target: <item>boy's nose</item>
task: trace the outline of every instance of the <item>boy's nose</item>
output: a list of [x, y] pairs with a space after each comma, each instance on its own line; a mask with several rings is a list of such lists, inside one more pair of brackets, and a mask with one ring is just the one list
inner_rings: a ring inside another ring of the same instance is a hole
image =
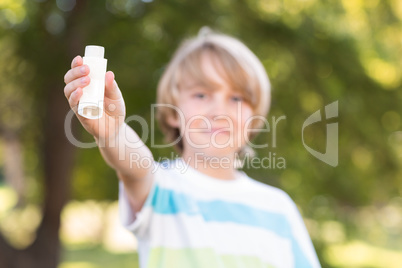
[[224, 99], [225, 98], [219, 97], [215, 98], [214, 99], [210, 104], [209, 102], [209, 114], [213, 117], [224, 115], [228, 115], [229, 111], [228, 110], [228, 105]]

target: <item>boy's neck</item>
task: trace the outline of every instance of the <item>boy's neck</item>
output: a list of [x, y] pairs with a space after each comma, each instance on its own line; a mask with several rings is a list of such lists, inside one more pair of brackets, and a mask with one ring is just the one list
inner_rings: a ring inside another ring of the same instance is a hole
[[189, 165], [193, 168], [202, 173], [211, 177], [221, 180], [234, 180], [236, 177], [238, 172], [234, 167], [235, 155], [230, 156], [226, 156], [216, 157], [217, 156], [210, 157], [203, 155], [205, 154], [189, 153], [183, 152], [181, 157], [185, 163]]

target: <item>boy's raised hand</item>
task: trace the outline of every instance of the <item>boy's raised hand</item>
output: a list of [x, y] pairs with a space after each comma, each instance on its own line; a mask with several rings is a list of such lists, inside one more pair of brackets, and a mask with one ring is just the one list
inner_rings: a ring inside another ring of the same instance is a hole
[[88, 75], [90, 71], [88, 65], [83, 65], [83, 61], [82, 57], [78, 56], [73, 59], [70, 70], [65, 74], [64, 81], [66, 85], [64, 89], [64, 93], [68, 101], [70, 106], [85, 129], [97, 139], [109, 139], [116, 136], [124, 122], [125, 116], [125, 104], [120, 90], [114, 78], [114, 73], [110, 71], [106, 73], [104, 104], [103, 116], [98, 119], [88, 119], [79, 115], [77, 111], [79, 101], [83, 93], [83, 88], [90, 83], [90, 79]]

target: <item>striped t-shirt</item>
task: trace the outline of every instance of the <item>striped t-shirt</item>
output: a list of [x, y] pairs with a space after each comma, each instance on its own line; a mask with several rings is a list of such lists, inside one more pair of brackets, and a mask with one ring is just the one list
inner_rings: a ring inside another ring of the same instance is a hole
[[248, 177], [244, 172], [240, 171], [238, 177], [233, 180], [222, 180], [210, 177], [189, 166], [181, 159], [157, 164], [152, 188], [141, 211], [135, 214], [131, 209], [122, 183], [120, 183], [119, 205], [122, 224], [137, 237], [140, 268], [219, 268], [308, 267], [320, 267], [315, 251], [302, 219], [294, 203], [286, 193], [279, 189], [266, 185]]

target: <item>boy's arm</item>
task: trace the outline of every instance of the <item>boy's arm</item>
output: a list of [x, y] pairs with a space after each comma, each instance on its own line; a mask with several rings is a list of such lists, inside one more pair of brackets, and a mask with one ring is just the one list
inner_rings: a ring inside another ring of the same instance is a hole
[[[153, 181], [152, 171], [154, 163], [151, 152], [142, 142], [134, 131], [124, 122], [125, 114], [125, 106], [123, 97], [111, 71], [107, 72], [105, 78], [105, 91], [104, 102], [105, 108], [102, 117], [96, 120], [87, 119], [79, 115], [77, 111], [78, 104], [80, 99], [83, 94], [83, 88], [90, 84], [90, 79], [88, 75], [90, 71], [88, 66], [83, 64], [83, 58], [77, 55], [71, 64], [71, 68], [64, 77], [65, 84], [64, 93], [68, 101], [71, 108], [75, 113], [82, 126], [93, 136], [94, 136], [103, 157], [110, 166], [115, 169], [120, 180], [124, 183], [126, 190], [132, 209], [136, 212], [140, 210], [148, 195]], [[139, 159], [147, 157], [151, 164], [146, 166], [135, 165], [131, 166], [130, 159], [133, 155]], [[107, 109], [110, 107], [115, 109]]]
[[135, 131], [125, 123], [123, 123], [120, 128], [116, 137], [108, 140], [101, 139], [94, 137], [100, 150], [101, 154], [108, 165], [115, 169], [119, 179], [124, 183], [126, 192], [132, 208], [134, 212], [140, 211], [151, 189], [153, 181], [153, 175], [154, 163], [152, 154], [148, 147], [144, 144]]

